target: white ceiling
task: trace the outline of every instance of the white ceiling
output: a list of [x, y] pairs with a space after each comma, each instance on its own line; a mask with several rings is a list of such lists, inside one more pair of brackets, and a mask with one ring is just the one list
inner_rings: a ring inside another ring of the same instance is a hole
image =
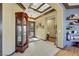
[[79, 5], [79, 3], [68, 3], [69, 6], [74, 6]]
[[43, 3], [33, 3], [33, 5], [31, 7], [35, 9], [36, 9]]
[[[32, 9], [28, 8], [31, 3], [23, 3], [23, 4], [26, 8], [25, 12], [27, 13], [29, 17], [31, 17], [35, 18], [43, 14], [52, 9], [52, 8], [49, 9], [42, 13], [40, 13], [36, 11], [35, 11]], [[33, 3], [33, 5], [31, 7], [35, 9], [36, 9], [43, 3]], [[44, 5], [39, 9], [37, 10], [42, 11], [49, 7], [49, 5], [45, 3], [45, 5]]]

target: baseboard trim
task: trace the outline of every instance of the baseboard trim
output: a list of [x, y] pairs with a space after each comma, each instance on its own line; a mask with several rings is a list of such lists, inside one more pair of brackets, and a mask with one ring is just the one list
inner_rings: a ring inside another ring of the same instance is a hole
[[35, 37], [37, 38], [44, 41], [48, 41], [41, 38]]
[[[64, 48], [56, 47], [63, 50], [64, 49], [68, 46], [66, 45]], [[62, 50], [60, 50], [53, 56], [57, 56], [57, 54]]]
[[15, 52], [15, 51], [10, 54], [5, 56], [12, 56]]
[[68, 46], [66, 44], [66, 46], [62, 48], [57, 46], [56, 47], [60, 49], [64, 49]]

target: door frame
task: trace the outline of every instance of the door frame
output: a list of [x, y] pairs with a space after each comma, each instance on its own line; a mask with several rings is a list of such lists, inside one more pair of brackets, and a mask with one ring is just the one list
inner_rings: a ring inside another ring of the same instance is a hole
[[[52, 17], [47, 18], [49, 19], [46, 18], [46, 25], [48, 20], [53, 20], [54, 18], [55, 23], [57, 21], [56, 18], [56, 16]], [[57, 47], [57, 41], [56, 43], [57, 39], [57, 33], [58, 35], [57, 30], [57, 22], [56, 25], [56, 36], [55, 34], [56, 38], [55, 40], [54, 43]], [[55, 25], [55, 24], [54, 23], [54, 25]], [[47, 34], [48, 34], [48, 33], [47, 32]]]

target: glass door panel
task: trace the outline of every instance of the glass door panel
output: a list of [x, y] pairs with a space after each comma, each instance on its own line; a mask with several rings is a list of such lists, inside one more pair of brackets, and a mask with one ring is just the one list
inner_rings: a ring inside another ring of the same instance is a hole
[[22, 25], [23, 29], [23, 45], [26, 44], [26, 35], [27, 37], [26, 32], [26, 25], [27, 27], [26, 23], [26, 19], [24, 17], [23, 22], [23, 27]]
[[17, 25], [17, 45], [20, 46], [22, 41], [22, 33], [21, 35], [22, 31], [21, 33], [22, 30], [21, 25]]
[[20, 42], [21, 40], [21, 26], [19, 24], [17, 27], [17, 39], [19, 40], [16, 40]]
[[26, 42], [26, 26], [23, 26], [23, 44], [27, 43]]

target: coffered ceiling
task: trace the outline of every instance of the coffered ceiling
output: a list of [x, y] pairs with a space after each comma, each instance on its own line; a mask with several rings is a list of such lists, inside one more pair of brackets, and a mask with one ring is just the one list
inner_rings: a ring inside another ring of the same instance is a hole
[[56, 11], [52, 8], [51, 7], [51, 6], [46, 3], [20, 3], [26, 8], [25, 11], [28, 15], [29, 17], [35, 19], [40, 17], [53, 11]]

